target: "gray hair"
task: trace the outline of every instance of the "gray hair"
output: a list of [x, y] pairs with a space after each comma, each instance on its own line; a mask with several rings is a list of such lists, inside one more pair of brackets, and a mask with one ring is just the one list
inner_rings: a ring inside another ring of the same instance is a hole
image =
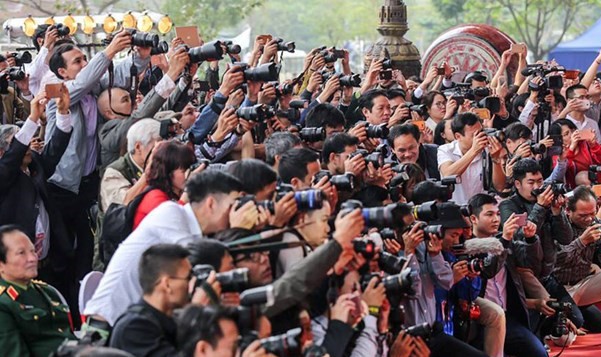
[[131, 126], [127, 133], [127, 150], [129, 153], [133, 153], [135, 149], [136, 142], [140, 142], [144, 147], [150, 144], [152, 140], [158, 138], [160, 135], [160, 122], [156, 120], [152, 119], [142, 119]]
[[264, 141], [266, 159], [265, 161], [270, 165], [275, 164], [275, 159], [276, 155], [281, 155], [285, 152], [292, 148], [301, 144], [301, 141], [299, 137], [289, 132], [277, 132], [274, 133]]
[[8, 150], [10, 146], [12, 137], [18, 132], [20, 128], [16, 125], [8, 124], [4, 125], [0, 125], [0, 151], [4, 152], [8, 151]]

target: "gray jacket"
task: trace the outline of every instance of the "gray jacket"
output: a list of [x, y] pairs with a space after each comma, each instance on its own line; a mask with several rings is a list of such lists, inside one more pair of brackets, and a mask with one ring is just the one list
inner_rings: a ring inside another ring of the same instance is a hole
[[[84, 96], [100, 91], [108, 86], [109, 79], [107, 71], [111, 60], [101, 51], [93, 57], [87, 65], [80, 72], [74, 80], [65, 82], [70, 95], [70, 108], [73, 124], [73, 130], [69, 144], [57, 167], [55, 172], [48, 181], [59, 187], [77, 194], [84, 171], [87, 150], [85, 141], [86, 133], [85, 121], [81, 101]], [[131, 59], [128, 58], [114, 67], [114, 86], [124, 86], [130, 74]], [[48, 142], [56, 128], [56, 114], [57, 108], [55, 100], [51, 100], [47, 106], [47, 125], [44, 139]], [[135, 58], [136, 67], [140, 70], [146, 67], [150, 59]], [[96, 134], [101, 126], [102, 117], [99, 113]], [[95, 145], [100, 145], [97, 140]], [[95, 100], [92, 105], [96, 105]]]

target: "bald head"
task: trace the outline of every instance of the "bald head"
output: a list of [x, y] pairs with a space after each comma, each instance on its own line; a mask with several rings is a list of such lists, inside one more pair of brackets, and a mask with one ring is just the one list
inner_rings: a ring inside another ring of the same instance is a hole
[[[131, 100], [128, 91], [120, 88], [105, 89], [100, 95], [97, 100], [98, 110], [106, 120], [118, 119], [124, 119], [123, 114], [129, 116], [131, 113]], [[109, 104], [109, 90], [111, 90], [112, 103]], [[115, 112], [121, 113], [119, 115]]]

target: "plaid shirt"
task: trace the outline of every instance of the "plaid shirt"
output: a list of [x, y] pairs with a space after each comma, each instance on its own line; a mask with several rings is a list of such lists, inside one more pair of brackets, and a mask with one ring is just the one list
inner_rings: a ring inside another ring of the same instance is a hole
[[558, 250], [557, 259], [553, 273], [560, 282], [565, 285], [575, 285], [591, 273], [591, 267], [595, 254], [601, 254], [601, 240], [587, 246], [579, 239], [585, 229], [576, 228], [572, 224], [573, 235], [574, 239], [570, 244], [566, 245], [558, 244]]

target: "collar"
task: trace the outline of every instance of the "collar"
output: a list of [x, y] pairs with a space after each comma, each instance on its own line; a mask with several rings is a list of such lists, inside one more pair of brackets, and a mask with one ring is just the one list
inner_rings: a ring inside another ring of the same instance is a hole
[[194, 236], [202, 237], [202, 231], [199, 223], [192, 208], [190, 203], [187, 203], [187, 204], [183, 206], [184, 211], [186, 216], [187, 216], [189, 230], [191, 234], [196, 235]]
[[138, 179], [144, 171], [144, 169], [139, 166], [135, 161], [131, 155], [131, 153], [127, 153], [126, 157], [128, 161], [130, 161], [133, 166], [139, 171], [137, 172], [136, 172]]
[[455, 140], [448, 144], [449, 145], [452, 147], [452, 153], [457, 156], [461, 156], [460, 157], [464, 155], [461, 151], [459, 144], [460, 143], [456, 140]]
[[8, 285], [11, 285], [17, 287], [22, 290], [27, 291], [29, 286], [31, 283], [32, 282], [28, 283], [30, 284], [24, 285], [14, 282], [4, 279], [3, 278], [4, 282]]

